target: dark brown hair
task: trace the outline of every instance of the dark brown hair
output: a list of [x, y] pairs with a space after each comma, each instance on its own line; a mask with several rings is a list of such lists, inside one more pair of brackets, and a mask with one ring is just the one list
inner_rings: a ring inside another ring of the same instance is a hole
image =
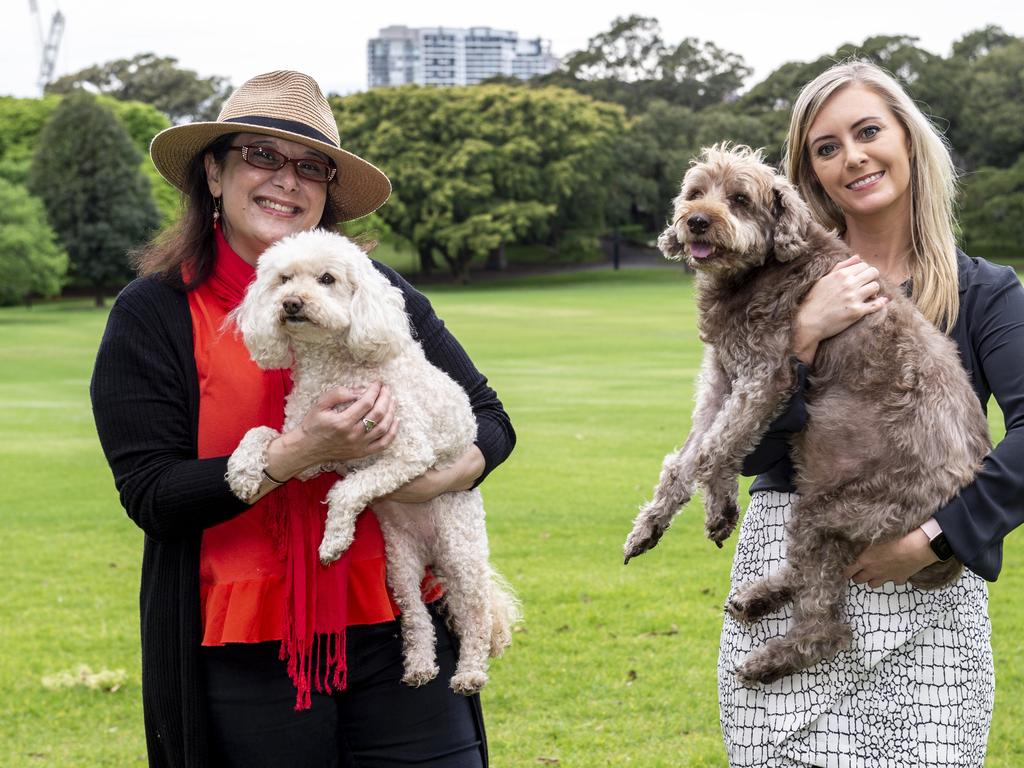
[[[215, 201], [208, 188], [204, 159], [207, 153], [211, 153], [215, 162], [221, 166], [237, 133], [232, 133], [219, 137], [193, 158], [188, 170], [181, 196], [182, 213], [179, 219], [131, 256], [139, 276], [158, 274], [188, 291], [205, 281], [212, 270], [216, 256], [216, 239], [212, 224]], [[317, 227], [332, 230], [336, 228], [340, 217], [327, 194], [323, 214]], [[183, 271], [190, 277], [186, 281]]]

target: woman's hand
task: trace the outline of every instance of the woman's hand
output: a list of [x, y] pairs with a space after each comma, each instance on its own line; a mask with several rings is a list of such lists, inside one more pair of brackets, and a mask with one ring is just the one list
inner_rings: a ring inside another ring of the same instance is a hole
[[392, 443], [399, 425], [395, 415], [394, 404], [388, 386], [374, 383], [361, 392], [342, 387], [335, 388], [323, 394], [306, 415], [299, 426], [271, 442], [268, 449], [267, 473], [277, 480], [286, 481], [308, 467], [323, 463], [361, 458], [382, 451]]
[[442, 469], [431, 468], [425, 473], [402, 486], [384, 497], [384, 500], [408, 503], [418, 503], [428, 501], [446, 492], [453, 491], [468, 490], [483, 471], [485, 464], [483, 455], [478, 446], [474, 445], [450, 466]]
[[793, 324], [792, 351], [795, 356], [808, 365], [812, 363], [819, 343], [841, 332], [866, 315], [878, 311], [887, 303], [889, 299], [877, 295], [880, 287], [878, 270], [863, 262], [859, 256], [855, 255], [836, 264], [830, 272], [818, 280], [801, 303]]
[[866, 584], [875, 589], [890, 581], [898, 585], [904, 585], [910, 577], [938, 560], [930, 545], [927, 535], [922, 529], [918, 528], [901, 538], [876, 544], [867, 548], [843, 574], [858, 584]]

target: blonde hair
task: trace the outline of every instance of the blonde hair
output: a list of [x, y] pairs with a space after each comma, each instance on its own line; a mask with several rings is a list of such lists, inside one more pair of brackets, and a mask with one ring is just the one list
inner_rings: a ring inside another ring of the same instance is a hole
[[812, 169], [807, 143], [809, 129], [827, 100], [835, 93], [852, 84], [867, 86], [884, 100], [902, 126], [909, 139], [911, 179], [911, 224], [912, 250], [910, 267], [913, 280], [913, 299], [923, 314], [934, 324], [947, 332], [952, 328], [959, 311], [958, 275], [956, 255], [954, 203], [957, 189], [957, 177], [947, 142], [894, 78], [879, 67], [867, 61], [852, 60], [834, 65], [804, 86], [793, 107], [785, 149], [783, 164], [787, 175], [807, 202], [814, 216], [822, 225], [841, 231], [845, 229], [845, 213], [825, 194]]

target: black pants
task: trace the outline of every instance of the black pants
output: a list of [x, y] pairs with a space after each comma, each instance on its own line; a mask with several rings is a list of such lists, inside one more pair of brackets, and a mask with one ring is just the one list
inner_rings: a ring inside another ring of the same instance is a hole
[[435, 768], [486, 768], [486, 744], [479, 696], [462, 697], [447, 687], [457, 659], [457, 645], [437, 613], [433, 611], [440, 675], [428, 684], [415, 689], [402, 684], [402, 646], [398, 622], [351, 627], [347, 634], [348, 685], [344, 691], [331, 695], [313, 693], [311, 709], [294, 712], [295, 690], [278, 655], [279, 643], [239, 644], [201, 649], [210, 721], [211, 761], [214, 766], [257, 768], [389, 768], [401, 766], [431, 766]]

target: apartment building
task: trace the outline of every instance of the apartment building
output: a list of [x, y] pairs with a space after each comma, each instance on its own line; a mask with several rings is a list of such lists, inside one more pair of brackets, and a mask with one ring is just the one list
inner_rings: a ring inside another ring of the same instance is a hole
[[497, 75], [513, 76], [523, 79], [553, 71], [558, 66], [558, 59], [551, 53], [549, 41], [540, 38], [520, 39], [517, 32], [486, 27], [455, 28], [451, 27], [412, 28], [398, 25], [381, 29], [378, 36], [367, 42], [369, 88], [413, 83], [424, 85], [472, 85]]

